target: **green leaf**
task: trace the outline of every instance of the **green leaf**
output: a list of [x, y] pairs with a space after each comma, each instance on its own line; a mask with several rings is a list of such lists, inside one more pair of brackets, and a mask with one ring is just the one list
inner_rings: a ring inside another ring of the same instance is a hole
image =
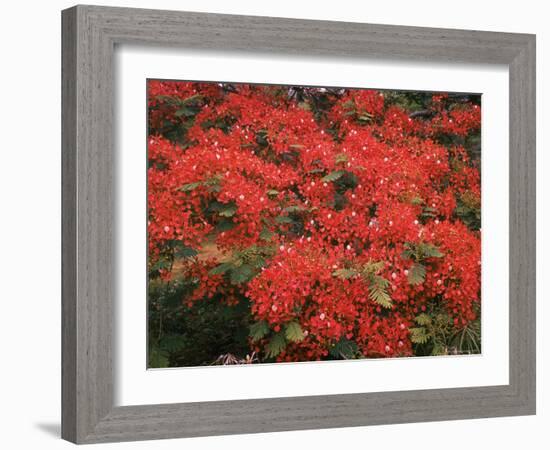
[[376, 275], [371, 282], [369, 286], [369, 298], [376, 303], [381, 306], [388, 309], [392, 307], [393, 305], [391, 298], [386, 289], [389, 284], [389, 282], [383, 278]]
[[170, 352], [174, 352], [179, 350], [184, 347], [185, 343], [184, 337], [180, 335], [166, 335], [161, 338], [159, 343], [159, 347], [163, 350]]
[[187, 107], [183, 107], [179, 109], [173, 114], [177, 117], [185, 116], [186, 117], [191, 117], [197, 114], [197, 113], [196, 109], [191, 108]]
[[267, 195], [270, 196], [277, 196], [279, 193], [280, 192], [274, 189], [270, 189], [267, 191]]
[[413, 285], [418, 285], [424, 283], [426, 273], [426, 269], [424, 265], [420, 263], [414, 263], [409, 270], [407, 278], [409, 283]]
[[228, 204], [224, 203], [215, 200], [211, 202], [210, 202], [206, 210], [209, 212], [218, 212], [223, 210], [227, 208]]
[[372, 115], [366, 113], [358, 117], [358, 119], [360, 122], [364, 122], [368, 123], [368, 122], [372, 121]]
[[421, 197], [416, 196], [411, 199], [410, 203], [414, 205], [419, 205], [423, 204], [424, 201], [423, 200]]
[[185, 192], [189, 192], [195, 189], [203, 184], [203, 182], [195, 182], [191, 183], [185, 184], [177, 189], [180, 191]]
[[248, 264], [242, 264], [242, 265], [233, 269], [230, 274], [230, 280], [232, 284], [240, 284], [248, 281], [254, 276], [254, 272], [252, 267]]
[[341, 338], [334, 346], [329, 349], [330, 355], [335, 358], [350, 359], [354, 358], [358, 353], [358, 346], [356, 343], [345, 338]]
[[266, 265], [266, 261], [265, 258], [259, 255], [257, 255], [249, 261], [252, 266], [257, 269], [260, 269]]
[[410, 333], [411, 342], [418, 344], [424, 344], [429, 340], [429, 336], [426, 333], [426, 329], [422, 327], [414, 327], [409, 329]]
[[160, 259], [151, 267], [151, 271], [152, 270], [169, 269], [171, 266], [171, 262], [165, 259]]
[[424, 313], [421, 313], [421, 314], [415, 317], [415, 319], [414, 319], [417, 324], [423, 326], [429, 325], [432, 323], [432, 319], [431, 318], [428, 314]]
[[332, 275], [338, 278], [344, 279], [348, 279], [358, 274], [356, 270], [349, 268], [341, 268], [343, 269], [338, 269], [333, 272]]
[[452, 345], [455, 346], [460, 354], [474, 354], [481, 353], [481, 324], [479, 319], [476, 319], [463, 328], [457, 331], [452, 340]]
[[341, 170], [337, 170], [339, 171], [334, 171], [330, 173], [322, 178], [321, 179], [322, 182], [332, 182], [337, 180], [343, 176], [346, 172], [347, 171]]
[[164, 101], [172, 103], [176, 103], [177, 102], [176, 98], [168, 95], [157, 95], [155, 98], [160, 101]]
[[356, 108], [355, 107], [355, 101], [350, 99], [343, 103], [343, 107], [346, 109]]
[[274, 234], [273, 232], [266, 228], [263, 228], [259, 236], [261, 240], [270, 241]]
[[250, 331], [249, 335], [254, 342], [259, 340], [266, 336], [268, 334], [270, 330], [268, 325], [266, 321], [262, 320], [263, 321], [256, 322], [250, 326]]
[[304, 211], [307, 209], [302, 206], [298, 205], [293, 205], [286, 207], [282, 210], [289, 213], [294, 213]]
[[153, 347], [149, 354], [149, 368], [164, 368], [168, 367], [169, 363], [169, 356], [167, 352], [156, 347]]
[[403, 259], [412, 259], [414, 255], [414, 251], [410, 248], [407, 248], [402, 252], [401, 257]]
[[175, 255], [182, 258], [188, 258], [196, 256], [198, 254], [197, 250], [196, 250], [191, 247], [186, 246], [182, 246], [176, 250]]
[[233, 269], [234, 265], [233, 263], [229, 262], [225, 262], [211, 269], [209, 272], [210, 275], [222, 275], [229, 271], [229, 270]]
[[312, 174], [322, 173], [326, 170], [320, 168], [316, 168], [311, 170], [307, 173]]
[[368, 263], [363, 266], [363, 272], [368, 275], [373, 275], [384, 268], [384, 262], [382, 261], [374, 262], [376, 261], [369, 261]]
[[236, 224], [230, 220], [223, 220], [216, 224], [216, 230], [220, 232], [228, 231], [232, 229], [236, 226]]
[[237, 210], [237, 206], [232, 204], [229, 204], [225, 209], [221, 210], [220, 210], [218, 214], [223, 217], [231, 217], [235, 214]]
[[428, 243], [423, 242], [419, 243], [405, 243], [405, 249], [402, 253], [401, 257], [404, 259], [412, 259], [419, 263], [426, 258], [439, 258], [444, 256], [442, 252], [435, 245]]
[[187, 104], [193, 101], [202, 99], [203, 96], [200, 94], [195, 94], [191, 96], [181, 100], [180, 98], [180, 102], [182, 104]]
[[163, 95], [159, 95], [155, 97], [158, 100], [164, 101], [172, 104], [182, 106], [190, 103], [194, 101], [194, 100], [198, 100], [202, 98], [202, 94], [196, 94], [194, 95], [181, 100], [181, 98], [177, 96]]
[[293, 223], [293, 221], [290, 217], [286, 216], [279, 216], [275, 218], [275, 221], [280, 224], [287, 223]]
[[286, 346], [286, 341], [282, 333], [278, 333], [273, 336], [268, 344], [266, 348], [266, 358], [274, 358], [280, 354], [284, 350]]
[[301, 342], [304, 338], [304, 334], [300, 326], [297, 322], [293, 321], [286, 324], [285, 329], [285, 336], [288, 341], [293, 342]]
[[425, 257], [435, 257], [439, 258], [444, 256], [436, 246], [432, 244], [422, 243], [420, 246], [420, 250], [424, 256]]
[[435, 343], [431, 352], [431, 355], [434, 356], [439, 356], [447, 354], [447, 352], [444, 346], [438, 343]]
[[341, 153], [336, 155], [335, 161], [337, 164], [347, 162], [348, 160], [348, 158], [346, 154], [345, 153]]

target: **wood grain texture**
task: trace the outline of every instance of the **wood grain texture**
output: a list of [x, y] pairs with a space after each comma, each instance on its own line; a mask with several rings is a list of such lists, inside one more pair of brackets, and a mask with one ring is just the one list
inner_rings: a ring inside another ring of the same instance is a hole
[[[64, 38], [62, 42], [62, 190], [62, 366], [62, 435], [67, 439], [74, 441], [76, 437], [76, 369], [77, 352], [76, 319], [77, 296], [76, 292], [76, 209], [76, 104], [77, 100], [76, 89], [76, 39], [70, 39]], [[72, 9], [62, 15], [62, 36], [75, 36], [76, 10]]]
[[[535, 413], [535, 37], [531, 35], [379, 25], [85, 6], [77, 6], [63, 12], [62, 28], [63, 136], [62, 140], [63, 206], [62, 352], [63, 356], [62, 437], [73, 442], [86, 443], [260, 432], [531, 414]], [[114, 407], [112, 358], [114, 295], [113, 225], [114, 197], [113, 163], [115, 158], [113, 112], [113, 55], [115, 45], [124, 43], [215, 50], [339, 58], [376, 58], [420, 61], [507, 64], [510, 72], [510, 384], [503, 386], [212, 402]]]

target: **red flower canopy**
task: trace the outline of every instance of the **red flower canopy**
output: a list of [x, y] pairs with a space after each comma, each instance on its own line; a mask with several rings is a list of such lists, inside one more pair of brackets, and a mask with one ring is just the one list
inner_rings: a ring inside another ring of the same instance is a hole
[[[390, 91], [310, 88], [163, 81], [149, 80], [148, 207], [149, 276], [151, 285], [186, 283], [178, 305], [188, 308], [213, 299], [227, 305], [244, 305], [248, 348], [262, 361], [298, 361], [324, 359], [409, 356], [419, 354], [447, 354], [461, 350], [456, 337], [468, 337], [479, 324], [481, 271], [479, 158], [472, 157], [472, 139], [479, 138], [481, 114], [480, 105], [469, 96], [424, 95], [426, 108], [411, 112], [398, 95]], [[159, 350], [169, 359], [170, 350]]]

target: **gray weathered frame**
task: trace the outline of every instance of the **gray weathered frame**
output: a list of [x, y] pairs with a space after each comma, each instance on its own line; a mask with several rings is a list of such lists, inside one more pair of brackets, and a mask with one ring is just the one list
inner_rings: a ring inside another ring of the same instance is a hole
[[[78, 443], [86, 443], [307, 429], [534, 414], [535, 410], [535, 35], [378, 25], [88, 6], [76, 6], [62, 12], [62, 83], [62, 194], [63, 218], [62, 273], [62, 438]], [[113, 151], [113, 48], [118, 43], [149, 44], [170, 47], [362, 58], [389, 58], [423, 61], [505, 64], [509, 67], [510, 95], [510, 375], [509, 385], [482, 387], [247, 400], [114, 407], [112, 358], [114, 277], [113, 248]]]

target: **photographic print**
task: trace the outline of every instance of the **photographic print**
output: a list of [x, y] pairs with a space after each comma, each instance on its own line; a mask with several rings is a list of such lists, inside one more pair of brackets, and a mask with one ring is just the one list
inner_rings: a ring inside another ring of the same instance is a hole
[[147, 80], [147, 174], [148, 368], [152, 368], [481, 354], [481, 94], [162, 80]]

